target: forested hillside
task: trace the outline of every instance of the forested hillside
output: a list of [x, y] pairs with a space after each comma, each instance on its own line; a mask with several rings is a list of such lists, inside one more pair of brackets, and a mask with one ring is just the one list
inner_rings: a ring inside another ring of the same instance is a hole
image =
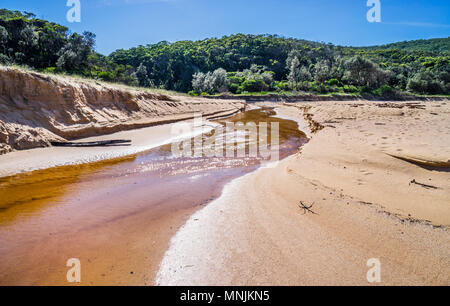
[[0, 63], [26, 65], [40, 70], [78, 74], [91, 78], [146, 87], [155, 87], [184, 92], [189, 92], [193, 95], [226, 92], [237, 94], [302, 91], [324, 94], [328, 93], [371, 94], [377, 96], [393, 96], [405, 91], [421, 94], [450, 94], [450, 55], [448, 46], [449, 38], [398, 43], [379, 47], [361, 48], [343, 47], [271, 35], [247, 35], [241, 34], [198, 41], [161, 42], [156, 44], [136, 47], [128, 50], [118, 50], [107, 56], [94, 52], [95, 35], [89, 32], [70, 34], [67, 28], [47, 21], [38, 19], [32, 14], [0, 10]]
[[440, 38], [425, 40], [419, 40], [399, 42], [395, 43], [377, 46], [367, 47], [373, 49], [397, 49], [411, 51], [423, 51], [446, 52], [450, 52], [450, 37], [447, 38]]
[[218, 39], [208, 39], [194, 42], [188, 41], [172, 43], [163, 42], [155, 45], [142, 46], [128, 50], [118, 50], [109, 56], [115, 63], [132, 66], [147, 71], [148, 79], [140, 80], [141, 84], [150, 84], [180, 91], [191, 90], [191, 85], [196, 93], [213, 93], [226, 90], [237, 93], [261, 91], [275, 91], [294, 90], [311, 91], [320, 93], [335, 92], [355, 93], [379, 89], [383, 91], [408, 90], [419, 93], [440, 94], [449, 92], [449, 54], [443, 52], [415, 51], [411, 52], [397, 49], [368, 49], [341, 47], [267, 35], [247, 35], [239, 34]]

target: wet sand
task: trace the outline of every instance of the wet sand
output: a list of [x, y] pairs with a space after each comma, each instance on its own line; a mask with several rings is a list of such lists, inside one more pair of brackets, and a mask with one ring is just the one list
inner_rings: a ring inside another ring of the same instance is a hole
[[[82, 265], [82, 285], [152, 285], [160, 263], [172, 237], [194, 212], [221, 195], [223, 186], [235, 178], [255, 170], [261, 161], [253, 158], [196, 158], [172, 158], [170, 152], [170, 146], [162, 146], [149, 151], [125, 157], [92, 163], [58, 167], [20, 174], [0, 179], [0, 285], [66, 285], [66, 261], [70, 258], [79, 258]], [[306, 140], [295, 122], [272, 118], [262, 111], [250, 112], [227, 119], [233, 121], [260, 120], [279, 121], [282, 127], [282, 156], [289, 156]], [[88, 155], [98, 148], [90, 148], [82, 152]], [[137, 131], [141, 136], [148, 130]], [[128, 148], [118, 148], [125, 152]], [[48, 149], [56, 152], [58, 148]], [[216, 122], [207, 125], [220, 124]]]
[[[450, 174], [446, 164], [450, 159], [450, 102], [358, 102], [321, 102], [278, 105], [279, 111], [309, 123], [312, 139], [302, 149], [300, 153], [281, 162], [274, 168], [261, 169], [238, 179], [227, 185], [221, 197], [192, 216], [173, 238], [158, 273], [157, 284], [162, 285], [369, 285], [366, 276], [369, 269], [366, 264], [369, 259], [376, 258], [381, 262], [381, 285], [450, 285], [450, 237], [448, 230], [450, 223]], [[437, 189], [410, 183], [414, 180]], [[311, 207], [311, 213], [302, 208], [301, 203]], [[426, 166], [412, 162], [412, 160], [425, 161]], [[391, 156], [408, 157], [409, 161]]]

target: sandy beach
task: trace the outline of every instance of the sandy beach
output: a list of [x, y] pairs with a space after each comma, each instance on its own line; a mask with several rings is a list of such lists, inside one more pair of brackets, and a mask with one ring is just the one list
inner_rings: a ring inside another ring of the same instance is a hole
[[[160, 285], [367, 285], [367, 261], [372, 258], [380, 259], [382, 267], [382, 285], [450, 285], [450, 236], [448, 232], [450, 221], [450, 178], [449, 171], [450, 145], [450, 103], [446, 101], [424, 102], [359, 102], [320, 102], [277, 105], [279, 113], [306, 120], [311, 128], [312, 139], [299, 153], [281, 162], [274, 168], [260, 169], [227, 185], [221, 197], [192, 216], [174, 237], [161, 265], [156, 282]], [[300, 202], [312, 207], [310, 212], [302, 208]]]
[[283, 300], [298, 300], [303, 287], [319, 287], [450, 286], [450, 1], [283, 1], [249, 1], [101, 0], [42, 3], [6, 0], [0, 8], [0, 286], [152, 287], [150, 302], [162, 300], [170, 304], [285, 304]]
[[[374, 258], [379, 259], [382, 266], [382, 285], [450, 285], [450, 279], [450, 204], [450, 177], [449, 173], [450, 141], [450, 101], [408, 102], [331, 102], [258, 103], [249, 107], [274, 107], [278, 117], [295, 121], [310, 140], [295, 154], [269, 167], [264, 167], [229, 182], [226, 174], [213, 180], [206, 176], [178, 176], [170, 185], [159, 174], [141, 170], [148, 163], [136, 154], [172, 141], [171, 124], [156, 126], [85, 139], [83, 141], [125, 138], [133, 140], [132, 146], [106, 148], [44, 148], [14, 152], [0, 156], [0, 172], [2, 176], [39, 169], [27, 179], [59, 175], [62, 188], [44, 185], [45, 197], [7, 210], [2, 216], [3, 263], [0, 267], [1, 284], [65, 285], [65, 259], [75, 257], [82, 259], [84, 284], [99, 285], [367, 285], [367, 260]], [[206, 122], [197, 131], [210, 129], [215, 123]]]

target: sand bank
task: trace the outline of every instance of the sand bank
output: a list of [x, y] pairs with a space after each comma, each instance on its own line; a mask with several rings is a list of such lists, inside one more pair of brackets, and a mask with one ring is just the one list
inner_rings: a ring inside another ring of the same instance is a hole
[[0, 177], [8, 176], [16, 174], [55, 167], [89, 163], [118, 158], [131, 155], [164, 145], [171, 143], [178, 139], [183, 139], [193, 137], [198, 134], [210, 130], [217, 124], [204, 120], [201, 126], [194, 126], [194, 120], [187, 120], [183, 122], [191, 127], [191, 132], [180, 133], [176, 130], [173, 130], [177, 123], [167, 124], [128, 131], [119, 132], [108, 135], [99, 136], [80, 139], [79, 141], [83, 142], [119, 139], [127, 139], [132, 141], [131, 145], [100, 147], [55, 147], [39, 148], [28, 150], [11, 152], [0, 156]]
[[[450, 224], [450, 180], [449, 169], [444, 167], [427, 167], [391, 156], [407, 156], [444, 165], [450, 158], [450, 102], [357, 102], [322, 102], [291, 104], [279, 107], [289, 114], [297, 114], [300, 109], [315, 133], [300, 153], [281, 162], [274, 168], [260, 169], [227, 185], [221, 197], [192, 216], [174, 237], [161, 265], [156, 282], [161, 285], [367, 285], [367, 261], [372, 258], [380, 259], [382, 267], [382, 285], [450, 285], [450, 236], [447, 229]], [[300, 205], [300, 201], [311, 207], [313, 213], [305, 211]]]

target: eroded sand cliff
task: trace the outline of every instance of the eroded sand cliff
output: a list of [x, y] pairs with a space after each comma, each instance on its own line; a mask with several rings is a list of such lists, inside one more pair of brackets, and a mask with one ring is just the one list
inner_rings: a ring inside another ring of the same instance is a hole
[[171, 96], [144, 90], [140, 91], [131, 88], [60, 76], [53, 76], [6, 67], [0, 67], [0, 154], [18, 150], [49, 146], [49, 142], [55, 140], [62, 141], [112, 133], [119, 131], [145, 127], [192, 118], [195, 113], [201, 113], [206, 117], [211, 117], [231, 114], [237, 112], [245, 107], [245, 102], [234, 101], [210, 100], [180, 96]]

